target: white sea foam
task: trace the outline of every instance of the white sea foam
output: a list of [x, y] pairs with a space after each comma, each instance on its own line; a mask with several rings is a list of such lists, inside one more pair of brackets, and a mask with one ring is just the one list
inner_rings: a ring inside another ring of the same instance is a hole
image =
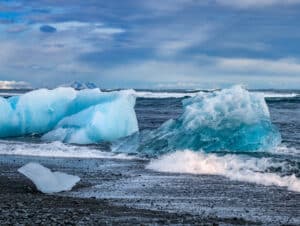
[[296, 155], [296, 156], [300, 154], [300, 150], [294, 147], [288, 147], [285, 145], [282, 144], [276, 148], [272, 150], [271, 149], [272, 153], [279, 154], [295, 155]]
[[39, 144], [31, 143], [16, 142], [12, 143], [7, 141], [1, 141], [0, 146], [0, 154], [5, 155], [16, 155], [27, 156], [50, 157], [73, 158], [93, 158], [104, 159], [102, 158], [111, 159], [132, 159], [136, 158], [122, 153], [119, 154], [110, 152], [106, 152], [90, 147], [86, 146], [82, 146], [68, 145], [57, 141], [57, 142]]
[[[193, 97], [200, 93], [205, 93], [207, 92], [200, 91], [196, 92], [166, 92], [168, 91], [162, 92], [140, 91], [136, 91], [135, 94], [137, 97], [146, 98], [178, 98], [189, 97]], [[261, 94], [266, 98], [291, 98], [299, 96], [299, 94], [295, 93], [285, 93], [262, 91], [249, 91], [252, 93], [257, 93]]]
[[299, 94], [295, 93], [282, 93], [276, 92], [278, 93], [274, 92], [253, 92], [256, 93], [262, 93], [265, 98], [291, 98], [299, 96]]
[[6, 92], [0, 92], [0, 96], [7, 96], [5, 97], [10, 96], [8, 97], [13, 96], [18, 96], [22, 94], [20, 93]]
[[195, 96], [199, 93], [197, 92], [160, 92], [142, 91], [136, 91], [135, 94], [137, 97], [146, 98], [155, 98], [159, 99], [160, 98], [176, 98], [191, 97]]
[[[188, 91], [186, 92], [169, 92], [165, 91], [160, 92], [144, 91], [137, 91], [133, 92], [136, 97], [147, 98], [154, 98], [158, 99], [167, 98], [176, 98], [191, 97], [196, 96], [199, 92], [202, 93], [203, 91], [186, 90]], [[261, 91], [252, 91], [255, 93], [261, 93], [263, 94], [265, 98], [291, 98], [299, 96], [300, 94], [296, 93], [289, 93]], [[0, 92], [0, 96], [18, 96], [22, 94], [20, 93], [4, 92]], [[209, 92], [214, 90], [207, 90]]]
[[80, 180], [81, 179], [77, 176], [71, 175], [61, 172], [51, 172], [51, 170], [37, 163], [29, 163], [18, 169], [18, 173], [19, 172], [24, 175], [28, 178], [34, 183], [38, 190], [44, 193], [54, 193], [64, 191], [68, 191], [72, 189]]
[[148, 169], [162, 172], [185, 173], [198, 174], [219, 175], [224, 176], [232, 180], [242, 181], [260, 184], [267, 186], [275, 185], [276, 186], [287, 187], [288, 190], [300, 192], [300, 179], [294, 175], [288, 176], [281, 176], [275, 173], [265, 172], [271, 166], [275, 167], [280, 165], [280, 163], [275, 163], [269, 158], [258, 158], [242, 156], [232, 155], [219, 156], [215, 154], [207, 154], [200, 152], [196, 153], [188, 150], [183, 151], [177, 151], [177, 152], [164, 155], [158, 159], [151, 161], [147, 166]]

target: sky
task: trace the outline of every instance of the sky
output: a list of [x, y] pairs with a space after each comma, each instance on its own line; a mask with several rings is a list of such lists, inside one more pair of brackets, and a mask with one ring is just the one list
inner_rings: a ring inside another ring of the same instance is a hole
[[222, 88], [237, 84], [242, 84], [250, 88], [267, 88], [296, 89], [300, 87], [300, 0], [132, 0], [34, 0], [0, 0], [0, 88], [29, 87], [47, 87], [51, 88], [74, 81], [93, 82], [102, 88], [151, 88], [155, 89]]

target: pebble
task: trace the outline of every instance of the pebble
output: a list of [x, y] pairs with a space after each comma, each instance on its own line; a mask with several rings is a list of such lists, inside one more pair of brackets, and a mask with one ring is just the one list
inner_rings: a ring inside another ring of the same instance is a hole
[[17, 202], [17, 206], [20, 208], [24, 207], [24, 204], [20, 202]]

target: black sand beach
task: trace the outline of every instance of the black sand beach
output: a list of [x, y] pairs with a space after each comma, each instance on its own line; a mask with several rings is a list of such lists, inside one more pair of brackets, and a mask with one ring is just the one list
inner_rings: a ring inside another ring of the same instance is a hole
[[0, 209], [1, 213], [0, 220], [0, 225], [94, 225], [98, 224], [105, 225], [119, 224], [126, 225], [146, 225], [153, 224], [164, 225], [169, 224], [208, 225], [229, 224], [235, 225], [254, 224], [254, 222], [249, 222], [239, 218], [223, 219], [212, 216], [210, 217], [196, 216], [188, 214], [178, 214], [161, 211], [155, 211], [125, 207], [121, 207], [111, 204], [109, 199], [79, 198], [66, 197], [53, 195], [46, 195], [37, 191], [32, 183], [18, 175], [0, 175]]
[[[117, 192], [112, 186], [110, 192], [117, 196], [108, 195], [98, 187], [91, 189], [96, 182], [100, 184], [108, 184], [112, 183], [121, 190], [126, 190], [126, 186], [121, 180], [137, 177], [130, 168], [125, 169], [118, 160], [60, 159], [48, 158], [1, 156], [0, 166], [1, 170], [0, 183], [0, 208], [1, 212], [0, 225], [118, 225], [198, 225], [298, 225], [300, 217], [300, 194], [288, 191], [281, 188], [260, 186], [259, 190], [253, 185], [206, 176], [199, 176], [179, 175], [177, 181], [173, 176], [153, 174], [158, 180], [162, 175], [164, 179], [156, 190], [149, 185], [141, 184], [142, 190], [137, 189], [131, 193], [118, 198]], [[56, 195], [46, 195], [37, 191], [32, 183], [17, 172], [18, 167], [29, 161], [41, 162], [57, 170], [71, 172], [73, 171], [83, 179], [71, 192], [60, 193]], [[96, 162], [100, 165], [119, 164], [120, 171], [129, 172], [125, 174], [119, 174], [115, 167], [113, 173], [108, 170], [102, 170], [96, 169], [92, 174], [87, 167], [83, 172], [79, 165], [92, 165]], [[94, 198], [89, 192], [90, 198], [82, 198], [70, 197], [90, 189], [96, 193], [105, 193], [100, 197]], [[177, 189], [185, 197], [168, 197], [167, 193], [176, 195]], [[143, 161], [137, 161], [135, 168], [139, 172]], [[235, 187], [236, 198], [232, 193], [228, 193], [228, 189]], [[203, 191], [193, 191], [193, 186], [198, 187]], [[219, 214], [218, 209], [224, 209], [225, 215]], [[147, 192], [152, 193], [152, 199], [148, 199]], [[232, 212], [232, 216], [226, 217], [226, 212]], [[256, 191], [249, 194], [249, 187]], [[151, 184], [151, 178], [148, 174], [148, 182]], [[261, 214], [254, 211], [261, 208]], [[216, 186], [211, 186], [213, 180]], [[142, 175], [148, 173], [141, 171]], [[165, 198], [160, 198], [159, 193]], [[218, 180], [219, 186], [214, 180]], [[195, 184], [200, 182], [205, 184]], [[70, 169], [71, 164], [74, 168]], [[165, 204], [166, 208], [162, 208]]]

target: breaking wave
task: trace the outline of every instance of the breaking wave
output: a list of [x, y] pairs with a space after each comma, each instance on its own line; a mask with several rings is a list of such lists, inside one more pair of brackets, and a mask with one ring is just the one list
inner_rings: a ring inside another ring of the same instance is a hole
[[253, 92], [255, 93], [264, 94], [262, 95], [266, 98], [292, 98], [300, 96], [298, 93], [288, 93], [272, 92]]
[[228, 154], [223, 156], [219, 156], [216, 154], [209, 154], [201, 152], [196, 153], [190, 150], [186, 150], [184, 151], [178, 151], [164, 155], [151, 161], [147, 166], [148, 169], [164, 172], [198, 174], [213, 175], [218, 175], [226, 177], [232, 180], [244, 181], [268, 186], [274, 185], [276, 186], [285, 187], [292, 191], [300, 192], [300, 180], [295, 174], [287, 175], [281, 175], [275, 172], [271, 172], [279, 168], [283, 169], [283, 173], [285, 168], [290, 171], [289, 166], [285, 166], [285, 162], [275, 162], [270, 158], [257, 158], [246, 156]]
[[[184, 91], [180, 92], [154, 91], [135, 91], [135, 96], [141, 98], [156, 98], [154, 99], [162, 98], [160, 99], [167, 98], [176, 98], [193, 97], [202, 93], [204, 93], [215, 92], [212, 90], [207, 91], [202, 90], [204, 91]], [[281, 92], [259, 91], [251, 91], [251, 93], [264, 95], [262, 96], [265, 98], [292, 98], [297, 97], [300, 95], [298, 93], [292, 92], [291, 93], [285, 92], [287, 93]]]

